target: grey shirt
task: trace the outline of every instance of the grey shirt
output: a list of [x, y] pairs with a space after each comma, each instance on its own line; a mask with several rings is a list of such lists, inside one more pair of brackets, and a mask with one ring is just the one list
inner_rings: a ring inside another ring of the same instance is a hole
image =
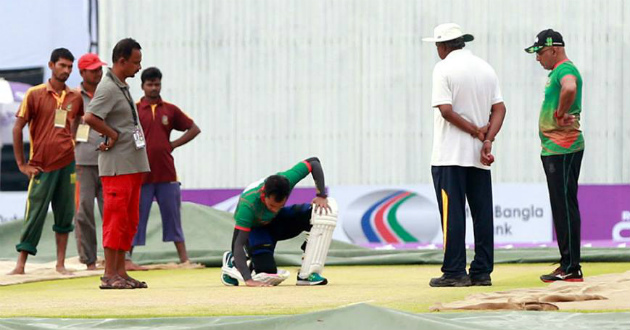
[[[132, 106], [137, 118], [137, 110], [134, 102], [129, 102], [127, 98], [131, 99], [128, 85], [120, 81], [109, 68], [97, 87], [94, 96], [89, 105], [86, 112], [90, 113], [104, 120], [106, 124], [119, 133], [119, 137], [114, 146], [109, 151], [99, 152], [98, 164], [100, 176], [112, 176], [146, 172], [150, 171], [147, 155], [146, 148], [136, 149], [133, 134], [135, 127], [132, 112]], [[138, 119], [138, 128], [142, 131], [141, 125]]]
[[[100, 134], [93, 129], [90, 128], [89, 134], [87, 142], [80, 142], [76, 141], [75, 152], [75, 157], [76, 165], [83, 166], [98, 166], [98, 153], [96, 150], [101, 139]], [[83, 99], [84, 108], [87, 109], [91, 100], [90, 96], [88, 94], [85, 90], [82, 83], [79, 88]]]

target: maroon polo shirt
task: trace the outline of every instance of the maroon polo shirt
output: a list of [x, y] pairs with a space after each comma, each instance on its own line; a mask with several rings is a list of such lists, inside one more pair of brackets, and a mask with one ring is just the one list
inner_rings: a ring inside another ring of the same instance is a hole
[[172, 182], [177, 181], [177, 177], [170, 142], [170, 135], [172, 130], [185, 131], [191, 128], [194, 121], [176, 106], [159, 99], [157, 103], [151, 104], [145, 96], [137, 104], [139, 118], [145, 135], [147, 152], [151, 172], [146, 174], [144, 180], [144, 184], [149, 183]]
[[[16, 116], [22, 118], [28, 123], [30, 136], [30, 148], [29, 165], [42, 167], [44, 172], [51, 172], [66, 166], [74, 161], [74, 143], [71, 131], [71, 124], [77, 116], [83, 116], [84, 112], [82, 96], [79, 92], [66, 86], [61, 95], [56, 94], [49, 81], [28, 89]], [[65, 127], [55, 127], [55, 117], [56, 109], [61, 109], [67, 111]]]

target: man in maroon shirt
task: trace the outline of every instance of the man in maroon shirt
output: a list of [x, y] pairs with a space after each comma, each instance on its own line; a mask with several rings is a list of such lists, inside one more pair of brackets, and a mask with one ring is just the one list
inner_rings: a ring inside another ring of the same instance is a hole
[[[54, 217], [53, 229], [57, 248], [57, 258], [56, 271], [65, 275], [71, 274], [65, 267], [65, 259], [68, 236], [74, 229], [72, 222], [75, 207], [74, 202], [75, 187], [74, 136], [80, 118], [84, 112], [81, 94], [77, 91], [68, 87], [66, 81], [72, 72], [74, 57], [70, 51], [64, 48], [57, 48], [52, 53], [48, 64], [52, 77], [45, 83], [29, 88], [16, 115], [17, 118], [13, 130], [14, 154], [19, 170], [30, 179], [28, 189], [23, 228], [16, 249], [19, 253], [15, 269], [8, 275], [24, 274], [28, 255], [36, 255], [45, 222], [48, 209], [51, 204]], [[31, 147], [28, 162], [25, 160], [22, 133], [23, 129], [27, 124], [29, 128]]]
[[[145, 136], [148, 156], [151, 172], [145, 176], [141, 191], [140, 206], [140, 219], [133, 246], [146, 245], [146, 228], [152, 203], [155, 197], [159, 206], [162, 219], [164, 242], [174, 241], [181, 263], [188, 261], [181, 221], [180, 209], [181, 205], [180, 183], [178, 182], [172, 152], [176, 148], [182, 146], [196, 137], [200, 132], [199, 127], [182, 111], [176, 106], [162, 100], [160, 95], [162, 74], [158, 68], [152, 67], [144, 70], [141, 75], [142, 87], [145, 95], [137, 105], [140, 120]], [[186, 132], [178, 139], [171, 141], [170, 134], [174, 130]], [[127, 270], [142, 269], [128, 260], [127, 265]]]

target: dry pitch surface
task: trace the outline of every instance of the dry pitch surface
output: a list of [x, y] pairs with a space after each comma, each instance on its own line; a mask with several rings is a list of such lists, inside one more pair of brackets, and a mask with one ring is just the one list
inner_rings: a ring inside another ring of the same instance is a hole
[[[98, 277], [93, 277], [42, 282], [0, 287], [0, 317], [56, 317], [101, 318], [196, 316], [293, 314], [303, 313], [339, 307], [362, 302], [415, 313], [426, 313], [434, 303], [457, 301], [472, 293], [501, 291], [519, 288], [538, 287], [547, 285], [538, 280], [539, 275], [550, 272], [556, 266], [545, 264], [502, 264], [495, 267], [492, 287], [446, 288], [429, 288], [428, 283], [430, 278], [440, 275], [439, 266], [433, 265], [379, 266], [345, 266], [327, 267], [324, 274], [330, 281], [328, 286], [308, 287], [295, 287], [296, 268], [288, 268], [292, 273], [291, 278], [278, 287], [259, 288], [239, 287], [225, 287], [219, 280], [220, 268], [211, 268], [196, 270], [175, 270], [136, 272], [131, 275], [148, 282], [149, 290], [98, 290]], [[630, 270], [630, 263], [590, 263], [582, 265], [586, 276], [624, 272]]]

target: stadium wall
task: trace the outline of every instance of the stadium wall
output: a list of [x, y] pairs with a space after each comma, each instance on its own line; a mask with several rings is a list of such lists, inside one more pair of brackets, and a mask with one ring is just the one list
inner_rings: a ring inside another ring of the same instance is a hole
[[[523, 48], [532, 44], [538, 31], [551, 27], [564, 33], [568, 55], [580, 69], [584, 79], [583, 124], [587, 148], [582, 168], [581, 183], [623, 184], [630, 182], [630, 93], [630, 4], [622, 0], [599, 1], [495, 0], [478, 1], [408, 0], [266, 0], [179, 0], [112, 0], [100, 2], [100, 52], [109, 61], [115, 41], [131, 35], [143, 45], [143, 67], [157, 66], [164, 72], [163, 97], [189, 113], [203, 130], [195, 141], [174, 152], [179, 174], [185, 188], [210, 188], [241, 187], [258, 178], [286, 168], [301, 159], [314, 155], [321, 159], [330, 185], [389, 185], [430, 183], [433, 112], [430, 102], [432, 68], [438, 60], [434, 44], [421, 42], [422, 37], [432, 35], [435, 24], [454, 21], [476, 37], [466, 48], [490, 62], [499, 75], [508, 112], [504, 127], [495, 144], [496, 164], [492, 166], [494, 182], [538, 183], [545, 182], [540, 160], [537, 121], [547, 73]], [[141, 98], [139, 75], [132, 80], [134, 97]]]

